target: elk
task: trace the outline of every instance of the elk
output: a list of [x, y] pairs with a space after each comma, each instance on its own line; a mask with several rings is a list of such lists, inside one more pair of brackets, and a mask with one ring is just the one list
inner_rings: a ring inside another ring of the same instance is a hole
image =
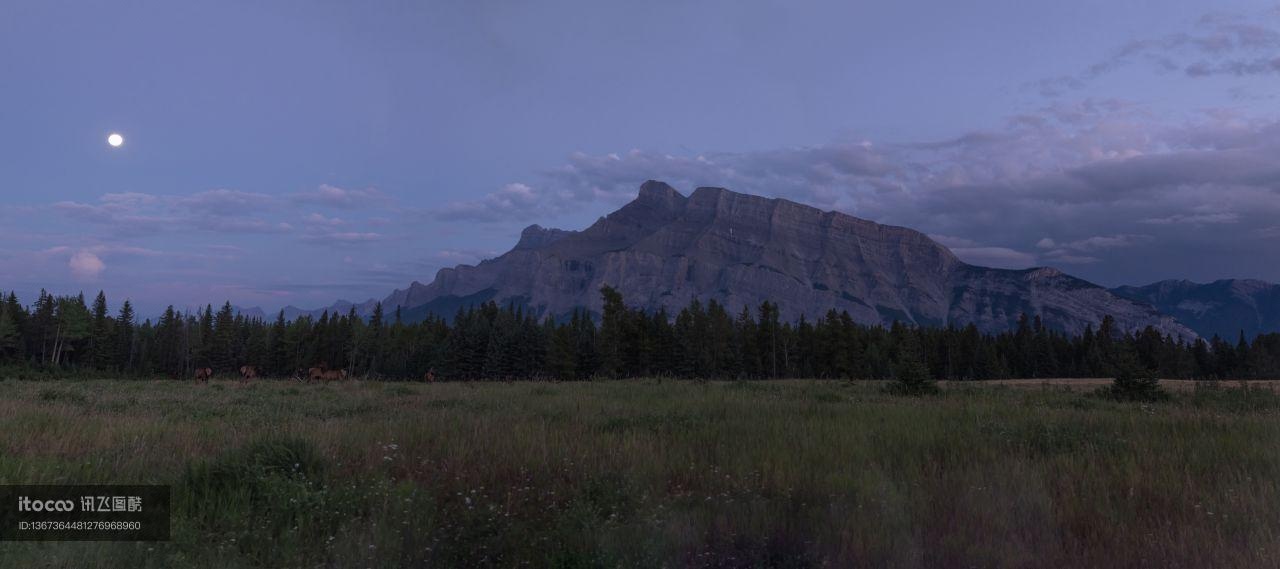
[[257, 366], [245, 365], [238, 368], [241, 376], [241, 383], [243, 384], [258, 377], [258, 370]]
[[426, 373], [423, 378], [425, 382], [431, 383], [435, 381], [435, 375], [434, 368], [430, 368]]
[[195, 368], [195, 380], [199, 382], [202, 381], [207, 383], [213, 374], [213, 370], [211, 368], [206, 367], [202, 368]]
[[322, 373], [322, 378], [326, 381], [339, 380], [343, 380], [347, 379], [348, 375], [347, 371], [344, 368], [339, 370], [327, 370]]
[[325, 373], [325, 367], [312, 367], [307, 370], [306, 379], [308, 383], [312, 381], [324, 379]]

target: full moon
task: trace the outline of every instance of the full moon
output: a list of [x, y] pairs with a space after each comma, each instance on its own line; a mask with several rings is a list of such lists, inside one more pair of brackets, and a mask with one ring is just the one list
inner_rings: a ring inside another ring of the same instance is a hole
[[118, 147], [122, 145], [124, 141], [123, 136], [117, 133], [111, 133], [107, 138], [108, 144], [113, 147]]

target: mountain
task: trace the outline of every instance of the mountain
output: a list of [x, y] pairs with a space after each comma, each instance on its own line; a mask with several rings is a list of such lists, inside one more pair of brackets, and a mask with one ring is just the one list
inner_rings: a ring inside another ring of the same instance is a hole
[[1040, 315], [1047, 326], [1076, 334], [1110, 314], [1128, 331], [1151, 325], [1166, 333], [1192, 338], [1193, 331], [1147, 304], [1115, 295], [1099, 286], [1052, 269], [1003, 270], [968, 265], [923, 233], [794, 203], [704, 186], [686, 197], [664, 182], [646, 181], [635, 200], [579, 232], [529, 226], [513, 249], [494, 259], [440, 270], [431, 284], [413, 283], [406, 289], [395, 291], [383, 301], [386, 310], [402, 307], [407, 315], [437, 314], [448, 317], [460, 306], [492, 300], [520, 305], [540, 316], [564, 317], [577, 307], [601, 311], [600, 287], [607, 284], [619, 290], [629, 305], [674, 313], [695, 299], [715, 299], [734, 312], [767, 300], [778, 303], [782, 319], [815, 318], [830, 310], [847, 311], [859, 323], [888, 325], [896, 320], [923, 325], [973, 324], [993, 333], [1014, 327], [1020, 314]]
[[237, 306], [232, 307], [234, 313], [245, 317], [249, 319], [266, 320], [267, 316], [265, 312], [262, 308], [257, 306], [248, 308]]
[[[367, 318], [373, 312], [373, 308], [377, 301], [370, 299], [358, 304], [343, 300], [339, 300], [329, 306], [313, 309], [303, 309], [290, 305], [282, 308], [286, 320], [293, 320], [303, 316], [318, 318], [327, 311], [330, 315], [337, 314], [346, 315], [354, 307], [359, 315]], [[388, 305], [384, 301], [384, 306]]]
[[1204, 284], [1183, 280], [1167, 280], [1144, 286], [1123, 286], [1112, 290], [1116, 295], [1153, 305], [1164, 313], [1173, 316], [1206, 338], [1216, 335], [1233, 342], [1242, 331], [1249, 339], [1261, 333], [1280, 332], [1280, 285], [1257, 280], [1239, 279], [1226, 279]]

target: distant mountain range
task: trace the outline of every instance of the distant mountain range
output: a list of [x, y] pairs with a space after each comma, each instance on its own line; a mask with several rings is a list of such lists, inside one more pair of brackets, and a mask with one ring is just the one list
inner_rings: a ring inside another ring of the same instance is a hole
[[[317, 318], [326, 312], [331, 314], [338, 313], [346, 315], [353, 306], [361, 316], [368, 317], [372, 312], [377, 300], [371, 299], [363, 303], [356, 304], [343, 300], [339, 300], [332, 305], [316, 309], [303, 309], [290, 305], [281, 309], [286, 320], [293, 320], [303, 316]], [[237, 313], [251, 319], [273, 320], [278, 316], [279, 312], [268, 313], [260, 307], [245, 307], [233, 306], [233, 310]]]
[[[440, 270], [430, 284], [414, 282], [381, 300], [388, 319], [399, 307], [403, 321], [416, 322], [431, 314], [449, 318], [461, 307], [489, 301], [517, 304], [539, 316], [564, 317], [580, 306], [598, 314], [602, 306], [598, 288], [606, 284], [618, 289], [629, 305], [675, 314], [695, 298], [705, 302], [714, 298], [734, 312], [767, 300], [778, 303], [783, 319], [814, 318], [830, 310], [847, 311], [859, 323], [889, 325], [895, 320], [930, 326], [974, 324], [987, 333], [1013, 329], [1020, 314], [1038, 315], [1051, 328], [1077, 334], [1109, 314], [1127, 331], [1153, 326], [1165, 333], [1187, 338], [1280, 332], [1280, 285], [1253, 280], [1223, 280], [1207, 284], [1173, 281], [1108, 289], [1048, 267], [1019, 270], [994, 269], [963, 263], [942, 245], [919, 232], [791, 202], [738, 193], [720, 188], [699, 188], [687, 197], [663, 182], [646, 181], [635, 200], [583, 230], [574, 231], [528, 226], [513, 249], [496, 258]], [[368, 318], [378, 301], [373, 298], [360, 303], [343, 301], [318, 309], [283, 308], [286, 319], [351, 311]], [[256, 307], [238, 310], [249, 317], [274, 318]]]
[[[1280, 329], [1277, 286], [1255, 281], [1221, 281], [1207, 285], [1176, 281], [1110, 290], [1051, 268], [1008, 270], [975, 266], [960, 261], [948, 249], [919, 232], [791, 202], [738, 193], [720, 188], [699, 188], [687, 197], [663, 182], [646, 181], [635, 200], [579, 232], [528, 226], [513, 249], [496, 258], [440, 270], [430, 284], [415, 282], [381, 300], [388, 318], [399, 307], [404, 321], [419, 321], [429, 314], [451, 317], [458, 308], [483, 302], [515, 303], [539, 316], [565, 317], [577, 306], [598, 313], [602, 307], [598, 288], [607, 284], [619, 290], [629, 305], [674, 314], [694, 299], [718, 301], [734, 312], [767, 300], [778, 303], [783, 319], [814, 318], [830, 310], [847, 311], [858, 323], [887, 325], [896, 320], [922, 325], [974, 324], [987, 333], [1013, 329], [1020, 314], [1038, 315], [1051, 328], [1077, 334], [1109, 314], [1127, 331], [1153, 326], [1165, 333], [1188, 338], [1245, 330], [1246, 334]], [[354, 310], [367, 318], [378, 301], [372, 299], [357, 304], [344, 301], [316, 310], [285, 307], [286, 318]], [[250, 308], [242, 314], [272, 318]]]
[[1280, 332], [1280, 285], [1257, 280], [1229, 279], [1203, 284], [1182, 280], [1167, 280], [1144, 286], [1123, 286], [1111, 290], [1118, 296], [1149, 304], [1193, 329], [1206, 339], [1216, 335], [1233, 342], [1243, 332], [1248, 339], [1260, 333]]

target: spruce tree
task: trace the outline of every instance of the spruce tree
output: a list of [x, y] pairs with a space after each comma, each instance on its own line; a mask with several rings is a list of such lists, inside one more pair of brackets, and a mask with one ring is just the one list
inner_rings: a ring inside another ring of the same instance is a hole
[[887, 388], [889, 392], [898, 395], [917, 396], [936, 393], [938, 389], [937, 385], [926, 364], [916, 335], [911, 331], [907, 331], [898, 347], [898, 355], [895, 367], [894, 379]]
[[612, 378], [621, 376], [623, 372], [626, 329], [627, 310], [620, 293], [610, 286], [606, 285], [600, 289], [603, 301], [602, 315], [599, 336], [600, 374]]
[[114, 351], [113, 362], [116, 367], [124, 371], [132, 371], [135, 361], [135, 317], [134, 310], [130, 301], [125, 299], [117, 315], [113, 332], [113, 339]]
[[1117, 373], [1108, 392], [1111, 397], [1118, 400], [1151, 402], [1166, 399], [1167, 395], [1159, 385], [1159, 380], [1155, 370], [1142, 365], [1134, 355], [1125, 351], [1117, 356], [1116, 367]]

